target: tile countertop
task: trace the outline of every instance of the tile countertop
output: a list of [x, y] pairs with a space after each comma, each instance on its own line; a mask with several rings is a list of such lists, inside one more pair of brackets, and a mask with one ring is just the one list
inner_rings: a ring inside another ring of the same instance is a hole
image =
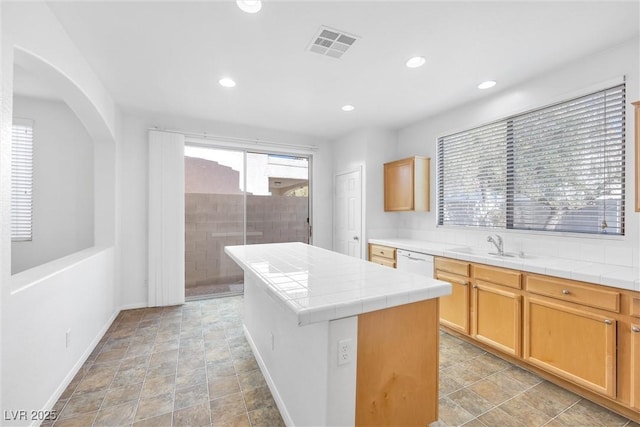
[[[461, 248], [460, 245], [439, 243], [409, 239], [388, 238], [390, 239], [369, 239], [369, 243], [377, 244], [439, 256], [463, 260], [541, 274], [587, 282], [629, 290], [640, 291], [640, 271], [636, 268], [615, 265], [533, 255], [506, 257], [491, 256], [487, 253], [493, 248]], [[462, 252], [469, 249], [469, 253]]]
[[278, 243], [241, 246], [225, 246], [225, 252], [246, 271], [251, 272], [259, 278], [258, 285], [274, 296], [295, 314], [300, 325], [331, 320], [434, 298], [451, 294], [451, 285], [445, 282], [396, 270], [356, 258], [301, 243]]

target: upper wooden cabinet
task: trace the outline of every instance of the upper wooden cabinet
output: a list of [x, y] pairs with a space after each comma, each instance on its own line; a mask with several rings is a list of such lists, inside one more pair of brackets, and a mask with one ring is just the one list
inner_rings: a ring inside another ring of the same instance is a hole
[[640, 213], [640, 100], [632, 103], [635, 108], [635, 174], [635, 211]]
[[429, 186], [430, 164], [430, 158], [416, 156], [384, 164], [384, 211], [429, 211], [430, 207], [430, 193]]

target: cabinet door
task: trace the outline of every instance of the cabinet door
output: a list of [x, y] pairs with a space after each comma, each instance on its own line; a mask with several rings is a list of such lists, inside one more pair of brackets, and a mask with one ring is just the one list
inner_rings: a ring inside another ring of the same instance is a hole
[[514, 356], [521, 356], [521, 295], [507, 288], [486, 283], [478, 280], [473, 287], [473, 325], [472, 336], [476, 339], [499, 350]]
[[640, 411], [640, 322], [631, 324], [631, 378], [631, 406]]
[[440, 308], [440, 323], [452, 329], [465, 334], [469, 335], [469, 279], [465, 277], [447, 273], [440, 271], [436, 271], [436, 279], [442, 280], [448, 282], [452, 285], [452, 293], [447, 296], [439, 298]]
[[525, 301], [524, 334], [524, 359], [530, 363], [582, 386], [611, 397], [616, 397], [616, 321], [605, 316], [575, 308], [566, 303], [549, 301], [545, 299], [527, 297]]
[[384, 211], [408, 211], [414, 209], [414, 170], [413, 159], [411, 158], [384, 164]]

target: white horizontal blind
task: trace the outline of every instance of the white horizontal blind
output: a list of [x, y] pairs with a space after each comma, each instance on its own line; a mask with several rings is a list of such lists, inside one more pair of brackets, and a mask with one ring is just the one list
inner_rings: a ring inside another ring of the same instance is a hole
[[511, 133], [514, 154], [513, 165], [513, 210], [512, 227], [516, 229], [593, 233], [624, 234], [624, 146], [625, 124], [624, 115], [625, 89], [622, 85], [616, 87], [519, 116], [513, 118]]
[[488, 125], [440, 138], [438, 142], [438, 202], [438, 224], [443, 225], [458, 225], [566, 232], [624, 234], [625, 84], [548, 107], [514, 116]]
[[439, 183], [438, 214], [440, 225], [457, 225], [487, 227], [506, 227], [506, 207], [507, 125], [504, 120], [467, 131], [440, 138], [438, 146]]
[[18, 119], [14, 118], [12, 128], [12, 148], [11, 153], [12, 157], [11, 212], [11, 231], [12, 241], [28, 241], [32, 240], [32, 226], [33, 204], [32, 196], [33, 180], [33, 121], [26, 119]]

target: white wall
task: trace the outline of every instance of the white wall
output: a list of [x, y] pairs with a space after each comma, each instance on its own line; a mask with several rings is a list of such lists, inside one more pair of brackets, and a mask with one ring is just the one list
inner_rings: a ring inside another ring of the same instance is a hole
[[[245, 333], [261, 367], [269, 373], [265, 377], [287, 425], [304, 426], [354, 426], [356, 401], [357, 316], [298, 326], [296, 317], [292, 311], [265, 290], [261, 280], [251, 271], [245, 274], [245, 288], [244, 317]], [[353, 351], [351, 363], [337, 365], [338, 344], [339, 340], [350, 340]]]
[[[115, 294], [117, 269], [114, 244], [115, 210], [115, 181], [114, 166], [116, 139], [120, 132], [116, 105], [45, 3], [33, 2], [0, 2], [1, 13], [0, 38], [2, 45], [0, 76], [3, 95], [0, 99], [0, 253], [1, 312], [0, 323], [2, 337], [0, 353], [1, 371], [0, 413], [5, 414], [9, 411], [50, 409], [97, 342], [117, 312]], [[42, 74], [80, 120], [95, 143], [94, 208], [95, 240], [98, 245], [11, 276], [11, 255], [10, 220], [11, 124], [13, 112], [13, 75], [14, 61], [29, 72]], [[65, 347], [65, 332], [71, 330], [71, 346]], [[16, 425], [29, 423], [6, 421], [5, 424]]]
[[[12, 284], [19, 288], [7, 300], [3, 308], [3, 352], [2, 356], [3, 372], [2, 385], [5, 410], [42, 410], [51, 409], [68, 384], [107, 330], [117, 313], [112, 290], [115, 276], [114, 249], [92, 248], [52, 262], [56, 265], [52, 272], [51, 266], [37, 267], [14, 276]], [[66, 347], [66, 331], [71, 333], [70, 346]], [[27, 423], [7, 422], [7, 425], [22, 425]], [[47, 275], [45, 279], [37, 278]]]
[[[419, 152], [436, 159], [436, 143], [438, 137], [486, 123], [520, 112], [570, 98], [616, 77], [626, 76], [628, 102], [640, 99], [639, 84], [639, 41], [635, 39], [592, 56], [574, 62], [553, 70], [532, 80], [500, 89], [500, 81], [494, 92], [487, 91], [485, 99], [423, 120], [398, 131], [398, 153], [400, 157]], [[629, 266], [638, 265], [638, 215], [633, 211], [634, 201], [634, 126], [632, 106], [628, 103], [626, 122], [627, 145], [626, 150], [626, 235], [622, 238], [593, 236], [573, 237], [500, 230], [504, 237], [506, 250], [535, 253]], [[405, 213], [400, 215], [398, 237], [413, 237], [436, 241], [481, 247], [487, 246], [486, 237], [492, 231], [448, 228], [437, 228], [436, 200], [437, 196], [436, 175], [436, 162], [432, 160], [431, 179], [431, 213]]]
[[33, 182], [33, 236], [31, 241], [19, 242], [12, 242], [12, 275], [44, 263], [92, 246], [94, 242], [94, 234], [93, 142], [82, 124], [64, 102], [19, 96], [14, 96], [13, 113], [15, 117], [34, 119]]
[[119, 278], [122, 284], [118, 297], [123, 307], [140, 307], [148, 305], [148, 286], [147, 282], [148, 248], [147, 230], [148, 214], [147, 198], [148, 194], [148, 129], [157, 126], [161, 129], [177, 130], [236, 138], [257, 139], [295, 145], [313, 145], [319, 148], [313, 155], [312, 163], [313, 237], [313, 245], [331, 249], [332, 239], [332, 145], [322, 140], [307, 136], [268, 129], [198, 119], [138, 113], [125, 115], [123, 125], [123, 144], [117, 158], [120, 181], [118, 205], [121, 213], [119, 217], [118, 237], [121, 249], [119, 256], [121, 271]]
[[[353, 132], [334, 141], [334, 174], [352, 171], [364, 164], [365, 169], [363, 179], [363, 202], [364, 232], [363, 241], [372, 238], [395, 237], [396, 233], [398, 213], [384, 212], [383, 173], [383, 164], [392, 161], [399, 159], [397, 151], [397, 135], [395, 131], [375, 128], [368, 128]], [[424, 155], [425, 150], [419, 147], [419, 151], [403, 156]]]

